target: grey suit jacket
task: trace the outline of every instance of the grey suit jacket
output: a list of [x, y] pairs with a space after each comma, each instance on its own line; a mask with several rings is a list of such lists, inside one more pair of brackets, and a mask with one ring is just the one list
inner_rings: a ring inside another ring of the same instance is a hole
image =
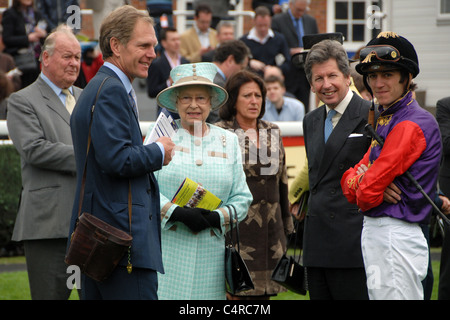
[[[7, 124], [10, 136], [21, 157], [22, 181], [22, 191], [20, 203], [12, 238], [15, 241], [41, 239], [67, 238], [76, 186], [76, 174], [75, 161], [70, 128], [70, 115], [58, 97], [42, 78], [38, 78], [33, 84], [11, 95], [8, 102]], [[74, 95], [77, 100], [82, 90], [74, 86]]]
[[305, 221], [303, 257], [305, 266], [333, 268], [351, 268], [362, 267], [363, 263], [360, 243], [363, 215], [359, 213], [356, 205], [350, 204], [343, 195], [340, 183], [343, 173], [361, 160], [369, 148], [371, 140], [365, 132], [370, 102], [365, 101], [355, 93], [346, 110], [325, 144], [324, 139], [325, 106], [320, 107], [308, 113], [305, 117], [303, 123], [304, 138], [308, 164], [310, 196], [307, 215]]

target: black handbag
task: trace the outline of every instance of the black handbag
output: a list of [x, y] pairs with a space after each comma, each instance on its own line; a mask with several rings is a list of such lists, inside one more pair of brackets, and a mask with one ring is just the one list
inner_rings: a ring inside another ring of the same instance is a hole
[[[248, 269], [240, 254], [238, 219], [234, 206], [228, 205], [230, 213], [230, 225], [229, 240], [225, 248], [225, 274], [227, 291], [232, 294], [254, 289], [254, 285]], [[235, 224], [234, 230], [235, 229], [237, 249], [233, 243], [233, 224]]]
[[15, 65], [21, 72], [26, 73], [38, 70], [39, 66], [34, 54], [31, 50], [26, 49], [23, 49], [19, 50], [18, 54], [14, 56]]
[[[296, 226], [294, 234], [294, 256], [287, 256], [287, 250], [283, 255], [278, 262], [272, 273], [271, 279], [289, 290], [302, 295], [306, 295], [307, 291], [306, 268], [300, 264], [301, 250], [299, 255], [296, 260], [296, 251], [298, 228], [301, 222], [295, 221]], [[289, 238], [288, 246], [293, 235], [292, 233]]]

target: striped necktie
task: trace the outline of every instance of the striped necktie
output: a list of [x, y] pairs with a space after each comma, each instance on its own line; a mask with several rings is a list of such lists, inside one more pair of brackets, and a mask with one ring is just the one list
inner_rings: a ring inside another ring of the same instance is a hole
[[136, 95], [134, 89], [132, 88], [129, 93], [130, 102], [132, 105], [133, 110], [137, 118], [139, 118], [138, 107], [137, 109]]
[[333, 129], [332, 121], [331, 121], [333, 117], [337, 112], [333, 109], [331, 109], [328, 113], [327, 117], [325, 121], [324, 131], [325, 143], [326, 143]]
[[69, 113], [70, 114], [72, 114], [72, 112], [75, 106], [76, 102], [74, 97], [70, 92], [68, 89], [63, 89], [62, 92], [65, 96], [66, 94], [66, 99], [65, 106]]

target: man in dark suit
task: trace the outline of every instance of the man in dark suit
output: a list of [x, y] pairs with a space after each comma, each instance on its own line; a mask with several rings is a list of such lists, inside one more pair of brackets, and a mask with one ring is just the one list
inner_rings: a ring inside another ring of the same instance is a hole
[[[75, 160], [70, 129], [70, 114], [74, 105], [73, 99], [77, 100], [82, 90], [73, 86], [80, 70], [81, 48], [78, 41], [70, 29], [62, 27], [46, 38], [41, 56], [42, 72], [34, 83], [10, 96], [8, 103], [7, 123], [10, 136], [21, 157], [22, 171], [22, 190], [19, 209], [12, 237], [12, 241], [23, 241], [31, 294], [31, 299], [68, 299], [71, 292], [66, 286], [67, 266], [64, 261], [72, 207], [76, 184], [76, 173]], [[64, 92], [67, 88], [70, 93]]]
[[[216, 65], [218, 71], [214, 79], [214, 83], [223, 87], [225, 87], [227, 79], [237, 72], [246, 68], [251, 54], [247, 46], [240, 40], [232, 40], [224, 42], [220, 47], [217, 48], [213, 63]], [[206, 121], [213, 124], [221, 120], [219, 114], [219, 109], [218, 109], [210, 112], [210, 113]]]
[[[439, 124], [442, 137], [443, 149], [443, 160], [441, 166], [439, 177], [439, 187], [446, 196], [450, 195], [450, 97], [440, 99], [437, 103], [436, 114], [436, 118]], [[444, 224], [445, 232], [442, 246], [439, 282], [438, 297], [439, 300], [450, 300], [450, 228]]]
[[[130, 255], [125, 255], [109, 278], [102, 282], [97, 282], [87, 276], [82, 276], [82, 299], [157, 299], [157, 272], [164, 272], [162, 263], [160, 237], [160, 203], [158, 183], [152, 173], [170, 162], [174, 145], [170, 138], [164, 137], [144, 147], [132, 85], [134, 78], [147, 78], [149, 65], [156, 56], [155, 47], [157, 42], [152, 20], [147, 13], [127, 5], [115, 9], [102, 23], [99, 43], [105, 62], [96, 75], [87, 85], [78, 101], [71, 119], [71, 125], [78, 178], [70, 231], [73, 231], [78, 215], [78, 204], [82, 182], [82, 174], [86, 156], [91, 109], [95, 102], [91, 133], [91, 144], [87, 160], [87, 171], [82, 212], [88, 212], [119, 229], [130, 232], [128, 209], [128, 192], [131, 187], [132, 205], [131, 230], [133, 238]], [[132, 265], [131, 274], [127, 270], [128, 257]], [[99, 92], [99, 88], [104, 79], [104, 84]], [[95, 104], [97, 93], [99, 98]]]
[[[275, 15], [272, 20], [272, 29], [283, 34], [289, 46], [291, 56], [302, 51], [303, 49], [302, 36], [310, 34], [316, 34], [319, 32], [316, 19], [306, 13], [308, 9], [309, 0], [289, 0], [289, 8], [287, 12], [282, 13]], [[289, 72], [286, 76], [286, 87], [287, 91], [293, 93], [305, 106], [308, 111], [309, 107], [310, 88], [303, 69], [300, 69], [291, 67]]]
[[[368, 299], [365, 274], [360, 241], [363, 217], [359, 215], [357, 206], [349, 203], [343, 195], [340, 183], [343, 172], [358, 162], [370, 146], [370, 139], [365, 132], [370, 104], [349, 89], [351, 82], [350, 69], [347, 54], [339, 42], [332, 40], [324, 40], [313, 46], [306, 59], [305, 71], [312, 90], [324, 104], [306, 115], [303, 121], [303, 129], [308, 167], [310, 196], [307, 215], [305, 221], [303, 259], [308, 271], [308, 286], [311, 299]], [[331, 133], [327, 141], [324, 128], [330, 128]]]
[[[147, 93], [150, 98], [156, 98], [157, 94], [168, 87], [172, 84], [172, 80], [170, 77], [170, 71], [175, 67], [181, 64], [189, 63], [189, 61], [180, 54], [180, 37], [178, 31], [172, 27], [161, 29], [160, 35], [161, 39], [161, 45], [163, 48], [161, 55], [154, 60], [148, 70], [147, 85]], [[179, 114], [170, 112], [174, 119], [179, 119]], [[161, 106], [158, 106], [158, 115], [161, 110]]]

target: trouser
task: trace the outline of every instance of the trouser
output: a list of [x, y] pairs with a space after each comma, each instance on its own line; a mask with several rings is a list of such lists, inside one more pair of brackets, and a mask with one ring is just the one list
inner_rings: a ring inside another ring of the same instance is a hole
[[117, 266], [111, 275], [104, 281], [98, 282], [85, 275], [82, 276], [82, 290], [81, 298], [84, 300], [158, 300], [157, 291], [158, 283], [156, 271], [149, 269], [139, 268], [133, 267], [132, 271], [129, 275], [125, 266]]
[[67, 243], [67, 239], [44, 239], [42, 240], [27, 240], [23, 242], [26, 260], [31, 296], [32, 300], [65, 300], [69, 298], [72, 290], [67, 287], [67, 279], [69, 275], [67, 272], [67, 266], [64, 261]]
[[311, 300], [368, 300], [368, 295], [366, 283], [366, 275], [363, 267], [357, 268], [333, 268], [311, 267], [307, 267], [307, 278], [309, 294]]
[[427, 242], [419, 225], [388, 217], [380, 217], [376, 218], [364, 217], [364, 221], [361, 239], [363, 257], [365, 266], [369, 296], [370, 300], [420, 300], [424, 298], [423, 287], [421, 281], [426, 277], [428, 265], [428, 247]]
[[442, 248], [441, 253], [440, 276], [439, 281], [438, 296], [438, 300], [450, 300], [450, 227], [444, 224], [445, 235], [444, 235]]

